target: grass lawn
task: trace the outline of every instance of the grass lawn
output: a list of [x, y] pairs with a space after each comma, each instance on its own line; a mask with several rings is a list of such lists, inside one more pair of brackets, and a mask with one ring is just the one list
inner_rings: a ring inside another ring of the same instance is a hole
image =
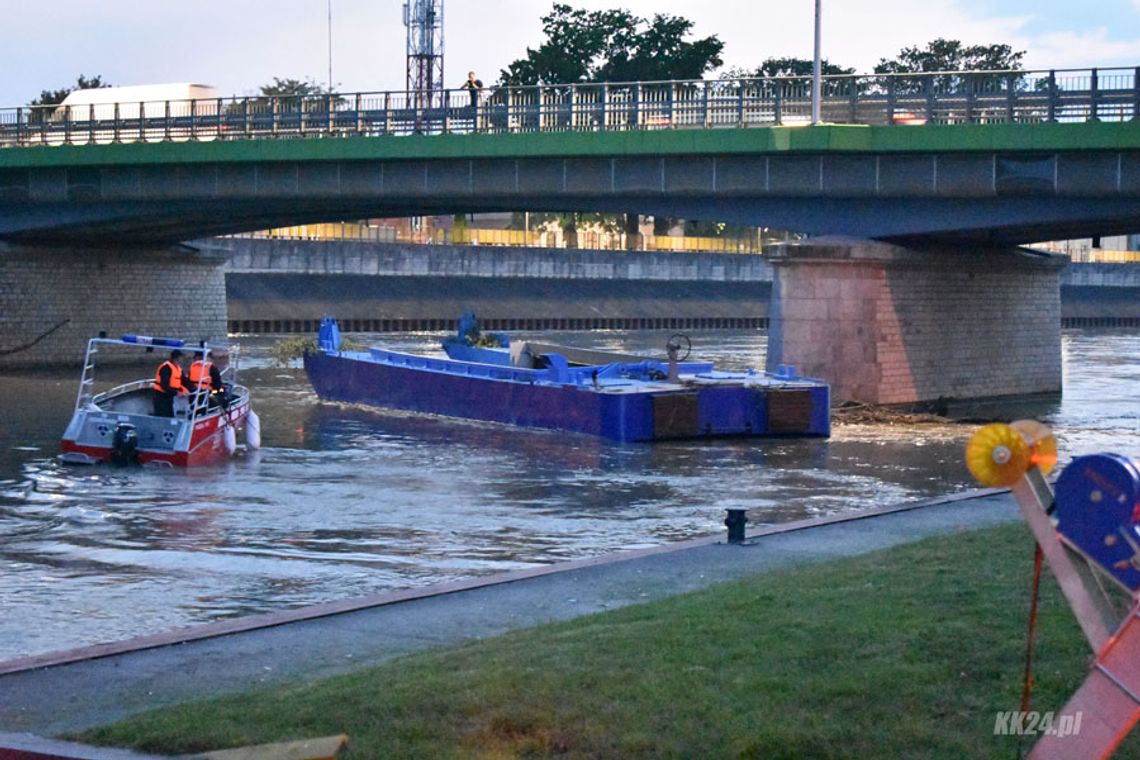
[[[1028, 531], [1021, 524], [927, 540], [864, 556], [730, 582], [708, 590], [404, 658], [347, 677], [162, 710], [85, 733], [80, 740], [172, 754], [341, 733], [350, 736], [349, 757], [509, 757], [559, 755], [571, 757], [922, 758], [1016, 758], [1031, 740], [994, 735], [996, 712], [1019, 709], [1033, 549]], [[1085, 675], [1089, 654], [1076, 623], [1047, 572], [1039, 622], [1034, 710], [1058, 710]], [[1140, 742], [1132, 738], [1116, 757], [1140, 758]]]

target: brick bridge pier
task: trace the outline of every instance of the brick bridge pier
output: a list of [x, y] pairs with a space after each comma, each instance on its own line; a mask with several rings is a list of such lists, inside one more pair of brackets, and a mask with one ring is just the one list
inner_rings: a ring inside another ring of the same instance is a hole
[[86, 341], [104, 331], [111, 337], [130, 333], [216, 341], [226, 337], [226, 300], [224, 267], [229, 257], [184, 246], [105, 249], [75, 246], [30, 246], [0, 243], [0, 370], [79, 364]]
[[1068, 258], [1026, 249], [984, 250], [973, 248], [915, 250], [879, 242], [836, 238], [817, 238], [777, 246], [769, 258], [774, 268], [767, 361], [770, 371], [783, 363], [795, 365], [801, 374], [823, 378], [831, 382], [833, 399], [885, 404], [1059, 393], [1062, 389], [1060, 275]]

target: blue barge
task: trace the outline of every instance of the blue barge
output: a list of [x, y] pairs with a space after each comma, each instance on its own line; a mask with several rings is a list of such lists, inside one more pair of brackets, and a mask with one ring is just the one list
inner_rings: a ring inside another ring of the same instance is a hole
[[305, 354], [304, 366], [315, 391], [322, 400], [589, 434], [621, 442], [735, 436], [828, 436], [830, 432], [830, 388], [821, 381], [796, 376], [792, 370], [774, 376], [757, 371], [733, 372], [717, 370], [711, 363], [679, 361], [672, 349], [670, 361], [524, 343], [512, 347], [478, 348], [451, 338], [449, 352], [465, 358], [437, 358], [371, 348], [366, 351], [342, 351], [336, 320], [323, 319], [316, 349]]

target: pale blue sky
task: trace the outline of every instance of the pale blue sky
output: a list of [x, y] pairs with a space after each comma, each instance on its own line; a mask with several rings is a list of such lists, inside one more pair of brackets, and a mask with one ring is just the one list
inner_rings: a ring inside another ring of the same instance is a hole
[[[5, 44], [0, 47], [0, 106], [24, 104], [45, 89], [72, 85], [77, 74], [98, 75], [120, 85], [191, 81], [214, 85], [226, 94], [248, 94], [275, 76], [327, 80], [328, 0], [184, 0], [178, 3], [147, 0], [54, 0], [47, 2], [5, 0]], [[1140, 0], [1097, 0], [1086, 2], [1047, 0], [824, 0], [824, 54], [832, 61], [864, 71], [905, 46], [920, 45], [940, 36], [976, 43], [1007, 42], [1027, 52], [1027, 67], [1140, 66]], [[695, 21], [697, 35], [717, 34], [725, 43], [726, 65], [752, 67], [771, 56], [811, 57], [813, 0], [565, 0], [572, 6], [594, 8], [625, 7], [644, 16], [659, 12], [681, 15]], [[445, 0], [446, 80], [457, 87], [472, 68], [487, 82], [493, 82], [502, 68], [541, 40], [539, 17], [551, 8], [550, 0]], [[343, 91], [399, 89], [404, 85], [405, 32], [401, 22], [402, 0], [332, 0], [333, 79]]]

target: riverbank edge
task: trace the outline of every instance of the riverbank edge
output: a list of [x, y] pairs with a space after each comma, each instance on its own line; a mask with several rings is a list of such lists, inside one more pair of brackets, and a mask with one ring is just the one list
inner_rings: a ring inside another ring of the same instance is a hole
[[[243, 633], [385, 606], [518, 582], [559, 573], [684, 551], [692, 548], [727, 543], [725, 535], [711, 535], [647, 548], [624, 551], [533, 568], [414, 588], [391, 591], [312, 605], [290, 610], [180, 628], [146, 636], [0, 661], [0, 676], [120, 655], [207, 639]], [[743, 545], [749, 545], [765, 537], [825, 526], [842, 524], [882, 516], [1009, 493], [1008, 489], [980, 489], [945, 496], [766, 526], [747, 531]]]
[[717, 536], [469, 581], [368, 597], [65, 652], [6, 663], [7, 673], [0, 676], [0, 724], [5, 730], [47, 736], [73, 734], [160, 707], [271, 686], [311, 682], [369, 667], [404, 655], [664, 598], [752, 575], [866, 553], [928, 537], [1008, 523], [1019, 519], [1011, 494], [989, 489], [757, 529], [741, 544], [728, 544]]

